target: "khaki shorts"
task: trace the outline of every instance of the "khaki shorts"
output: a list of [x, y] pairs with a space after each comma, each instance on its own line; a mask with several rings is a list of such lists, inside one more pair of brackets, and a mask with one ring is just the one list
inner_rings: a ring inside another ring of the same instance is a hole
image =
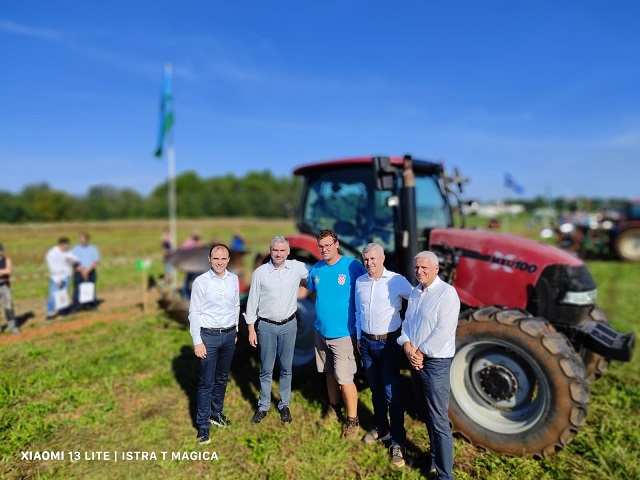
[[354, 376], [357, 370], [357, 366], [354, 349], [355, 337], [348, 336], [331, 339], [326, 338], [316, 331], [314, 340], [315, 346], [315, 355], [317, 368], [318, 372], [324, 373], [333, 372], [339, 385], [346, 385], [354, 383]]

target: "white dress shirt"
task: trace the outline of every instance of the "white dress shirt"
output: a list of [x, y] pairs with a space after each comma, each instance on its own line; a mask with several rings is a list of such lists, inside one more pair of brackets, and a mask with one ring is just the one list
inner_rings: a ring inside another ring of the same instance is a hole
[[211, 269], [199, 276], [193, 281], [189, 312], [190, 332], [195, 346], [202, 343], [200, 328], [227, 328], [233, 326], [237, 326], [240, 309], [239, 292], [239, 280], [237, 275], [226, 270], [222, 278], [218, 277]]
[[408, 306], [402, 328], [402, 333], [397, 342], [402, 346], [407, 340], [413, 345], [418, 346], [420, 351], [430, 357], [439, 358], [452, 358], [455, 353], [455, 336], [460, 308], [460, 303], [458, 295], [454, 287], [444, 282], [437, 275], [431, 285], [423, 289], [422, 284], [415, 287], [409, 299]]
[[49, 249], [45, 257], [49, 272], [50, 279], [55, 282], [59, 282], [65, 280], [71, 276], [73, 263], [79, 261], [71, 251], [62, 249], [57, 245]]
[[275, 268], [271, 260], [259, 267], [253, 272], [247, 303], [245, 318], [247, 324], [254, 324], [258, 317], [280, 322], [286, 319], [296, 312], [298, 292], [301, 280], [308, 278], [308, 271], [303, 262], [296, 260], [286, 260], [281, 268]]
[[383, 269], [382, 275], [377, 279], [372, 279], [367, 272], [356, 280], [355, 294], [356, 314], [356, 324], [357, 340], [361, 338], [363, 332], [372, 335], [383, 335], [398, 330], [402, 323], [400, 312], [402, 305], [402, 298], [409, 299], [413, 287], [403, 275]]

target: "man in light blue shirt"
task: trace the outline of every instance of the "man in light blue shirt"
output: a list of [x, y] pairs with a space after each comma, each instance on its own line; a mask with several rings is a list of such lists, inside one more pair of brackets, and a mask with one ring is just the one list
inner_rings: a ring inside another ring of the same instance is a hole
[[283, 236], [277, 236], [272, 239], [270, 246], [270, 261], [257, 268], [252, 275], [245, 316], [248, 327], [249, 342], [252, 347], [260, 347], [261, 370], [260, 375], [260, 395], [257, 408], [250, 423], [257, 424], [265, 417], [270, 409], [272, 378], [276, 357], [278, 357], [280, 374], [279, 381], [280, 399], [278, 405], [281, 421], [286, 424], [291, 423], [290, 403], [293, 360], [297, 329], [296, 313], [299, 288], [307, 283], [308, 271], [301, 261], [287, 259], [290, 252], [288, 240]]
[[93, 299], [86, 303], [89, 309], [95, 309], [97, 306], [97, 298], [95, 292], [95, 286], [97, 278], [97, 272], [96, 270], [100, 260], [99, 249], [90, 243], [90, 235], [87, 233], [81, 233], [79, 237], [79, 243], [72, 249], [72, 253], [78, 260], [74, 269], [74, 284], [72, 310], [76, 311], [80, 309], [80, 284], [84, 282], [90, 282], [94, 284], [94, 290]]
[[200, 360], [201, 371], [197, 393], [197, 411], [196, 420], [199, 443], [202, 445], [210, 443], [209, 432], [211, 424], [221, 427], [227, 427], [231, 423], [223, 413], [224, 401], [229, 373], [237, 340], [237, 328], [240, 309], [238, 276], [226, 270], [230, 259], [230, 249], [224, 244], [213, 244], [210, 249], [208, 258], [212, 269], [198, 276], [193, 282], [189, 310], [190, 331], [193, 341], [195, 354]]
[[431, 470], [436, 470], [439, 479], [453, 480], [454, 444], [448, 416], [450, 385], [450, 371], [452, 359], [455, 353], [455, 336], [460, 308], [459, 297], [454, 287], [444, 282], [438, 277], [439, 265], [437, 255], [429, 251], [422, 251], [414, 258], [414, 272], [419, 284], [413, 291], [410, 297], [398, 344], [402, 346], [411, 366], [411, 374], [416, 400], [426, 414], [425, 420], [430, 441]]

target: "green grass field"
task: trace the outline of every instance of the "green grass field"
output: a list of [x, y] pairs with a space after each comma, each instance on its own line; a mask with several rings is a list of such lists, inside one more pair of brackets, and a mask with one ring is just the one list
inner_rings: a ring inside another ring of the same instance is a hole
[[[187, 330], [155, 309], [144, 315], [139, 309], [105, 303], [95, 321], [82, 328], [48, 333], [42, 319], [36, 317], [23, 326], [24, 335], [41, 332], [30, 340], [16, 341], [6, 332], [0, 339], [0, 479], [125, 479], [258, 478], [281, 479], [423, 478], [428, 442], [424, 426], [416, 420], [407, 373], [403, 372], [406, 387], [409, 460], [404, 469], [393, 469], [381, 445], [366, 446], [361, 442], [341, 441], [339, 424], [331, 418], [323, 418], [325, 394], [322, 378], [314, 372], [303, 372], [294, 377], [291, 426], [282, 425], [274, 408], [260, 425], [249, 424], [257, 400], [259, 367], [255, 352], [242, 342], [235, 353], [224, 412], [235, 422], [230, 429], [212, 430], [212, 443], [203, 447], [197, 446], [193, 423], [198, 366]], [[613, 362], [605, 376], [592, 384], [587, 423], [565, 450], [545, 460], [513, 458], [477, 450], [461, 439], [455, 439], [455, 473], [457, 479], [640, 479], [637, 446], [640, 442], [640, 361], [637, 354], [630, 363]], [[0, 226], [0, 241], [14, 261], [16, 281], [12, 285], [18, 308], [45, 297], [47, 287], [43, 256], [62, 233], [75, 240], [80, 231], [90, 231], [104, 258], [98, 281], [103, 292], [138, 288], [141, 274], [134, 268], [137, 259], [152, 259], [151, 274], [161, 273], [159, 240], [163, 222], [140, 222]], [[588, 263], [599, 287], [599, 303], [617, 330], [640, 332], [635, 315], [639, 265], [602, 261]], [[243, 232], [253, 253], [266, 252], [270, 237], [296, 231], [292, 221], [235, 220], [179, 222], [179, 240], [198, 228], [204, 239], [228, 240], [235, 229]], [[372, 427], [371, 400], [365, 383], [359, 379], [361, 421], [365, 429]], [[523, 221], [509, 224], [511, 233], [527, 234]], [[58, 320], [60, 326], [73, 320]]]

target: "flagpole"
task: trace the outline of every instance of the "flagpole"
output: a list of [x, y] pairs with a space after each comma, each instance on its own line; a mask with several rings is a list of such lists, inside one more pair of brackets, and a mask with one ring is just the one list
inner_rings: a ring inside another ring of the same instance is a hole
[[[154, 154], [156, 158], [161, 159], [165, 155], [167, 159], [168, 173], [167, 184], [169, 227], [169, 232], [171, 248], [177, 250], [176, 204], [175, 167], [175, 150], [173, 136], [174, 115], [173, 110], [172, 75], [172, 67], [170, 63], [164, 64], [164, 71], [160, 107], [160, 117], [157, 147]], [[172, 275], [171, 286], [174, 291], [177, 284], [175, 275]]]
[[[177, 232], [176, 209], [176, 196], [175, 173], [175, 148], [173, 142], [173, 134], [170, 133], [167, 152], [168, 168], [168, 195], [169, 225], [172, 245], [177, 249]], [[172, 276], [173, 288], [177, 285], [175, 275]]]
[[[176, 209], [176, 196], [175, 173], [175, 150], [173, 128], [171, 128], [167, 133], [167, 154], [168, 176], [168, 204], [169, 226], [172, 246], [177, 250], [177, 232]], [[172, 76], [172, 66], [168, 62], [165, 66], [165, 73], [170, 79]], [[177, 284], [176, 279], [176, 275], [172, 275], [172, 279], [173, 287], [175, 288]]]

